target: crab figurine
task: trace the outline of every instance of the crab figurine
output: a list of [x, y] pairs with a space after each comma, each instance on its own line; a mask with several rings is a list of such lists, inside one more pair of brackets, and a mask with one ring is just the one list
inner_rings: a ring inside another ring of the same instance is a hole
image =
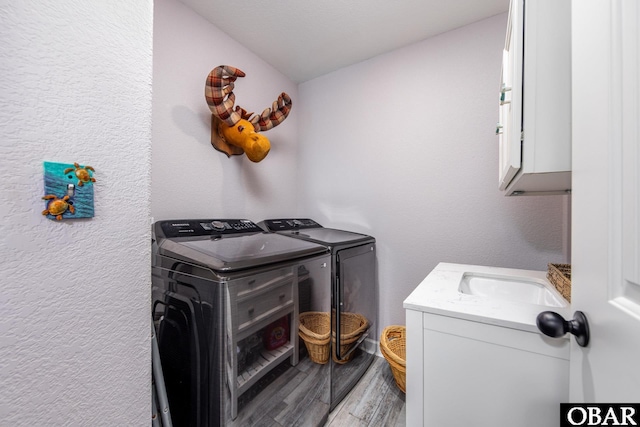
[[68, 202], [70, 196], [66, 195], [62, 198], [58, 198], [56, 195], [49, 194], [42, 197], [43, 200], [50, 200], [47, 205], [47, 209], [43, 210], [41, 215], [50, 215], [55, 216], [56, 220], [62, 220], [62, 215], [68, 210], [73, 214], [75, 213], [75, 209], [73, 205]]
[[73, 171], [78, 179], [78, 186], [80, 187], [87, 183], [92, 182], [96, 182], [95, 178], [92, 177], [89, 171], [95, 172], [94, 168], [90, 166], [81, 167], [78, 163], [74, 162], [74, 167], [65, 169], [63, 173], [66, 174]]

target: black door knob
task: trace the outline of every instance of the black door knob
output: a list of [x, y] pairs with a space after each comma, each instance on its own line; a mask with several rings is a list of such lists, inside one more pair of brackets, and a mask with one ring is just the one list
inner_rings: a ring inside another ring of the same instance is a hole
[[579, 311], [575, 311], [573, 320], [567, 321], [559, 314], [551, 311], [546, 311], [541, 313], [537, 316], [536, 323], [539, 330], [544, 334], [551, 337], [556, 338], [562, 337], [567, 333], [573, 334], [576, 338], [577, 343], [582, 347], [586, 347], [589, 342], [589, 328], [587, 319], [583, 312]]

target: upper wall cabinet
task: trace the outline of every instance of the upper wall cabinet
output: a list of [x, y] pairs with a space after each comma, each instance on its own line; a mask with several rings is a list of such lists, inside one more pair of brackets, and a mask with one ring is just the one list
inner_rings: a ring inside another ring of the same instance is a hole
[[499, 189], [505, 191], [507, 195], [534, 194], [566, 194], [571, 188], [571, 31], [570, 0], [511, 0], [503, 59], [500, 94], [499, 121], [496, 132], [499, 139]]

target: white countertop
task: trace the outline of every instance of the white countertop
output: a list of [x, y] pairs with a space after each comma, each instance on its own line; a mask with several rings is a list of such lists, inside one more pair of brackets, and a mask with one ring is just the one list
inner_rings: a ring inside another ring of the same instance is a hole
[[536, 318], [539, 313], [547, 310], [556, 312], [568, 319], [572, 318], [570, 304], [566, 302], [566, 307], [552, 307], [543, 305], [503, 300], [493, 298], [462, 293], [458, 291], [459, 284], [465, 272], [469, 272], [543, 280], [547, 284], [551, 291], [557, 293], [555, 289], [546, 278], [546, 271], [538, 271], [446, 263], [439, 263], [405, 300], [403, 305], [405, 309], [425, 312], [533, 332], [539, 332], [536, 323]]

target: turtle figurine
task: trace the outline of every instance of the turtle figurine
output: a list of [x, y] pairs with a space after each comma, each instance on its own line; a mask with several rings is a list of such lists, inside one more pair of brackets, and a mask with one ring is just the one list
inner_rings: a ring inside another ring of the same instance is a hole
[[50, 215], [55, 216], [56, 220], [62, 220], [62, 216], [67, 210], [74, 214], [75, 210], [74, 206], [68, 201], [70, 197], [66, 194], [63, 198], [59, 198], [55, 195], [49, 194], [42, 197], [43, 200], [50, 200], [47, 204], [47, 209], [43, 210], [41, 215]]
[[86, 166], [82, 167], [76, 162], [73, 163], [74, 167], [65, 169], [63, 173], [66, 174], [73, 171], [78, 179], [78, 186], [81, 187], [86, 183], [92, 182], [96, 182], [96, 179], [92, 177], [90, 171], [95, 172], [94, 168], [90, 166]]

